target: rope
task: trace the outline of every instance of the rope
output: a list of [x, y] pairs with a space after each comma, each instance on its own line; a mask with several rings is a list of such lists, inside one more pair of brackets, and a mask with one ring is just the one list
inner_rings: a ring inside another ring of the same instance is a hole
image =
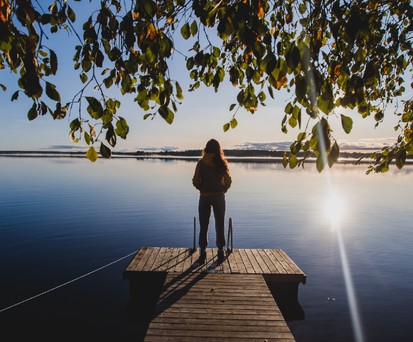
[[4, 312], [18, 306], [35, 299], [56, 290], [72, 283], [88, 276], [108, 267], [112, 265], [129, 257], [134, 254], [135, 254], [140, 250], [137, 250], [131, 253], [107, 264], [87, 273], [66, 282], [49, 289], [38, 294], [21, 301], [9, 306], [2, 309], [0, 309], [0, 313]]

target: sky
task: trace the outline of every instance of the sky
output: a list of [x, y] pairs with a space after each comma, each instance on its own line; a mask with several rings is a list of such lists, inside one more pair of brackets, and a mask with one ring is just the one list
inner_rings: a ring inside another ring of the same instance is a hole
[[[229, 84], [222, 85], [218, 93], [212, 89], [202, 86], [194, 92], [188, 92], [189, 79], [184, 60], [179, 54], [175, 54], [171, 67], [172, 76], [181, 82], [185, 97], [176, 114], [172, 125], [167, 124], [160, 116], [147, 120], [143, 119], [144, 112], [133, 101], [131, 96], [123, 96], [118, 92], [111, 93], [122, 103], [118, 113], [128, 121], [130, 130], [126, 140], [119, 139], [114, 151], [129, 151], [157, 149], [201, 149], [210, 138], [216, 138], [224, 148], [279, 148], [288, 146], [296, 137], [299, 132], [298, 128], [290, 128], [288, 134], [282, 133], [281, 128], [284, 107], [289, 101], [290, 95], [284, 90], [275, 93], [275, 100], [267, 96], [267, 107], [261, 107], [253, 114], [240, 109], [237, 114], [238, 126], [224, 133], [223, 125], [231, 120], [233, 113], [229, 111], [230, 104], [235, 103], [238, 89]], [[0, 150], [17, 150], [76, 149], [85, 147], [84, 142], [74, 143], [69, 138], [69, 122], [75, 118], [76, 112], [62, 120], [53, 120], [49, 114], [31, 121], [27, 119], [26, 113], [31, 104], [21, 92], [18, 101], [11, 102], [11, 96], [17, 89], [17, 75], [12, 75], [8, 69], [0, 70], [0, 82], [7, 86], [6, 92], [0, 91], [0, 116], [2, 124], [0, 130]], [[381, 146], [383, 142], [396, 139], [393, 128], [397, 121], [390, 108], [383, 122], [378, 128], [374, 129], [375, 121], [372, 117], [363, 120], [358, 114], [337, 110], [336, 116], [330, 119], [334, 134], [342, 149], [347, 146], [352, 149], [362, 146]], [[78, 72], [73, 69], [73, 59], [74, 50], [70, 49], [77, 43], [75, 37], [63, 31], [55, 35], [51, 34], [46, 44], [57, 51], [59, 59], [58, 76], [49, 80], [58, 86], [62, 96], [62, 102], [69, 101], [81, 88]], [[341, 127], [339, 114], [351, 115], [354, 121], [353, 130], [348, 136]], [[84, 22], [79, 17], [78, 22]]]

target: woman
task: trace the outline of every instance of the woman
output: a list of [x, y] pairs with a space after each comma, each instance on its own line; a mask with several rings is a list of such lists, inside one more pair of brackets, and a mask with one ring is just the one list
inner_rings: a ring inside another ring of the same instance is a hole
[[198, 209], [199, 213], [200, 228], [199, 241], [200, 253], [199, 262], [204, 264], [206, 257], [206, 248], [208, 244], [208, 229], [211, 210], [211, 206], [214, 212], [216, 235], [216, 245], [218, 248], [218, 261], [222, 262], [224, 258], [225, 234], [224, 228], [225, 212], [225, 194], [230, 187], [232, 182], [229, 171], [228, 164], [224, 156], [223, 150], [217, 140], [211, 138], [207, 143], [205, 148], [202, 153], [202, 159], [197, 163], [194, 175], [192, 180], [193, 184], [200, 192], [199, 205]]

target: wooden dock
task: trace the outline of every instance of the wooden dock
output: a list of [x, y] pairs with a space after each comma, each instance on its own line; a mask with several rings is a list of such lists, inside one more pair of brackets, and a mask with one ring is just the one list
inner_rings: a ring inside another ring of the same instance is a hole
[[202, 266], [196, 262], [199, 256], [198, 251], [194, 252], [189, 248], [142, 247], [124, 271], [124, 277], [130, 281], [131, 298], [146, 297], [144, 292], [158, 286], [150, 283], [157, 279], [161, 282], [144, 333], [144, 341], [208, 341], [225, 340], [294, 341], [294, 338], [274, 298], [274, 293], [296, 297], [299, 283], [305, 283], [306, 275], [288, 256], [282, 249], [234, 249], [221, 264], [217, 262], [217, 249], [208, 249], [206, 262]]

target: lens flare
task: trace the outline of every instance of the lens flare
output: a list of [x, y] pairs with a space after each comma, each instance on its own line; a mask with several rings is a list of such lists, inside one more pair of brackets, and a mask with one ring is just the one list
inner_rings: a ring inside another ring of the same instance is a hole
[[345, 212], [345, 204], [342, 198], [336, 194], [332, 194], [328, 200], [326, 202], [324, 206], [324, 211], [325, 215], [329, 221], [330, 221], [333, 228], [337, 227], [341, 222], [344, 216]]

